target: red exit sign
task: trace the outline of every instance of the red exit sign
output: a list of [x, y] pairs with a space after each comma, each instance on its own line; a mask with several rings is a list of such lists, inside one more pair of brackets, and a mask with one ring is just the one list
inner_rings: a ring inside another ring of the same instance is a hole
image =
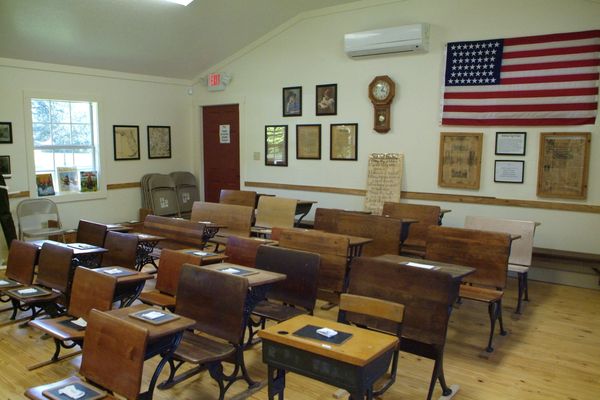
[[221, 85], [221, 74], [217, 73], [213, 73], [215, 74], [209, 74], [208, 79], [208, 86], [211, 87], [217, 87]]

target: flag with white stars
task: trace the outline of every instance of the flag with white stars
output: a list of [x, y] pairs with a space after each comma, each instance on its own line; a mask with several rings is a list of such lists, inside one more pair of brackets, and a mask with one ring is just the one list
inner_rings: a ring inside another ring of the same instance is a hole
[[527, 126], [595, 124], [598, 106], [598, 84], [600, 68], [600, 30], [514, 38], [456, 42], [448, 43], [446, 49], [442, 119], [442, 125], [490, 126], [501, 125]]

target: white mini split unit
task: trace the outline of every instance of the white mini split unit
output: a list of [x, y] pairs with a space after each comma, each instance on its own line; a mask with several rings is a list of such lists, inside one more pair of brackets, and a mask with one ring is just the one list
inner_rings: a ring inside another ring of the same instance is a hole
[[367, 31], [345, 34], [344, 39], [345, 52], [351, 57], [359, 57], [383, 54], [388, 54], [410, 52], [427, 52], [429, 43], [429, 25], [422, 23]]

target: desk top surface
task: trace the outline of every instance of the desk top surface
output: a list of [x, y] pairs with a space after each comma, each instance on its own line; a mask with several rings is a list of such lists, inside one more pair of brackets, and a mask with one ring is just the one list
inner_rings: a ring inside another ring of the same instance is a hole
[[460, 279], [474, 272], [474, 268], [465, 266], [424, 259], [414, 258], [390, 254], [386, 254], [375, 257], [376, 259], [388, 261], [404, 265], [409, 262], [420, 264], [431, 265], [437, 267], [436, 270], [450, 274], [455, 279]]
[[[215, 270], [220, 270], [229, 268], [246, 270], [252, 273], [248, 275], [243, 275], [248, 281], [249, 287], [264, 285], [274, 283], [286, 279], [286, 275], [282, 274], [245, 266], [231, 263], [224, 262], [222, 263], [213, 264], [207, 265], [203, 265], [200, 267]], [[227, 273], [226, 271], [221, 273]]]
[[30, 242], [36, 245], [40, 250], [44, 243], [49, 243], [63, 247], [66, 247], [72, 249], [74, 255], [88, 254], [105, 253], [109, 250], [98, 246], [91, 245], [84, 243], [66, 243], [58, 242], [51, 240], [42, 239]]
[[[364, 366], [382, 354], [395, 348], [398, 342], [397, 337], [390, 335], [332, 321], [309, 315], [301, 315], [261, 330], [258, 334], [262, 339], [289, 346], [358, 366]], [[330, 328], [340, 332], [352, 333], [352, 337], [339, 345], [293, 335], [294, 332], [306, 326], [311, 325]]]
[[[154, 278], [153, 275], [147, 273], [126, 268], [118, 266], [108, 266], [106, 267], [96, 268], [95, 271], [102, 272], [108, 275], [116, 277], [117, 283], [131, 283], [143, 281], [148, 280]], [[114, 275], [104, 272], [115, 268], [126, 272], [127, 273], [122, 275], [114, 274]]]
[[143, 304], [139, 304], [134, 306], [108, 311], [108, 313], [118, 318], [127, 320], [129, 322], [148, 329], [149, 335], [149, 340], [154, 340], [159, 338], [177, 333], [191, 327], [195, 324], [194, 320], [181, 316], [171, 321], [158, 325], [154, 325], [150, 323], [142, 321], [129, 315], [131, 314], [148, 309], [149, 310], [161, 312], [165, 312], [166, 311]]

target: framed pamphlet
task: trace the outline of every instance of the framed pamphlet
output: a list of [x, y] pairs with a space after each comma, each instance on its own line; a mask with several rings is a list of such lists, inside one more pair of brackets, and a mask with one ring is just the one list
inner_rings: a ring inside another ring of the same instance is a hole
[[473, 133], [441, 132], [440, 145], [438, 172], [438, 185], [444, 187], [472, 189], [479, 189], [480, 183], [481, 160], [483, 136], [483, 133]]
[[496, 132], [495, 153], [497, 155], [505, 155], [524, 156], [526, 149], [526, 132]]
[[349, 123], [345, 124], [330, 124], [330, 160], [356, 161], [357, 157], [358, 123]]
[[523, 183], [524, 179], [524, 161], [506, 160], [496, 160], [494, 168], [494, 182], [509, 183]]
[[296, 125], [296, 159], [314, 159], [316, 160], [321, 159], [321, 124], [309, 124], [305, 125]]
[[587, 133], [541, 133], [538, 167], [537, 195], [541, 197], [580, 199], [585, 199], [587, 195], [587, 188], [591, 134]]

